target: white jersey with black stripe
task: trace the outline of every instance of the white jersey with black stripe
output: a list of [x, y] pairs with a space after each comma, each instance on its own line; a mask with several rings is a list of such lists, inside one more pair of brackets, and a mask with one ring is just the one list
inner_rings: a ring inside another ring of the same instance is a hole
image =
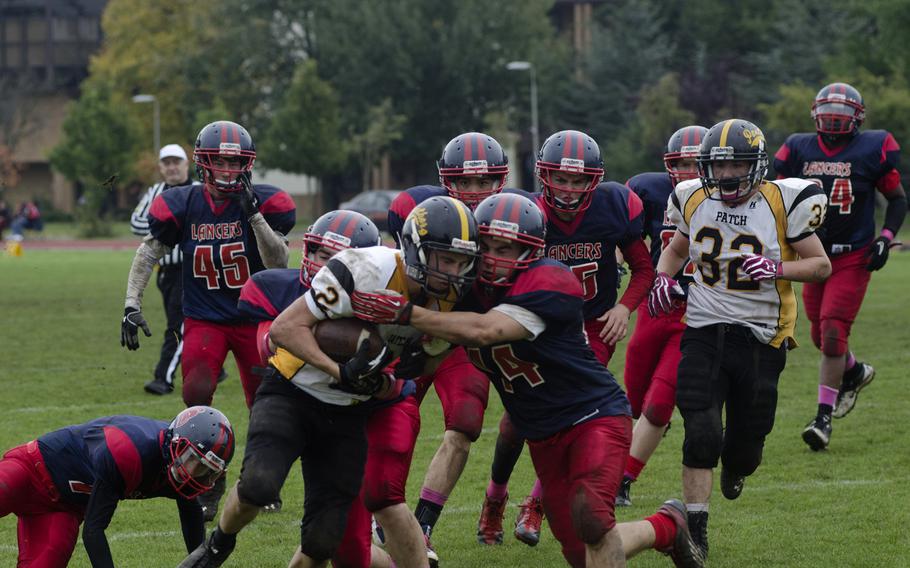
[[680, 183], [669, 197], [667, 210], [670, 221], [689, 238], [689, 257], [698, 269], [689, 290], [686, 317], [687, 325], [697, 328], [719, 323], [728, 323], [748, 326], [759, 340], [777, 347], [793, 337], [796, 318], [796, 298], [789, 280], [753, 281], [742, 269], [744, 254], [757, 253], [776, 261], [792, 261], [798, 257], [791, 244], [809, 236], [822, 224], [826, 210], [827, 198], [814, 182], [794, 178], [763, 182], [749, 199], [735, 205], [709, 197], [698, 179]]

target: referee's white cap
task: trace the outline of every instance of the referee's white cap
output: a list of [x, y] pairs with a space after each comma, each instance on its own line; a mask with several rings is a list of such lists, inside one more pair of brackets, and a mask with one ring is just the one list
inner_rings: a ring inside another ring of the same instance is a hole
[[159, 156], [159, 160], [162, 160], [168, 157], [175, 157], [179, 158], [183, 160], [187, 160], [187, 155], [184, 150], [180, 145], [176, 144], [169, 144], [164, 146], [160, 149]]

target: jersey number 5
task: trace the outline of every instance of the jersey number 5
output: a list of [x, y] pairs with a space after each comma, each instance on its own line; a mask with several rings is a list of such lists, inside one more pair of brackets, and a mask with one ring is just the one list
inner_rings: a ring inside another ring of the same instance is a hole
[[249, 260], [244, 256], [245, 246], [243, 242], [227, 243], [219, 247], [221, 270], [216, 267], [214, 260], [214, 245], [200, 245], [195, 248], [193, 260], [193, 277], [205, 279], [207, 289], [212, 290], [220, 288], [220, 281], [223, 276], [226, 288], [240, 288], [250, 278]]
[[597, 295], [597, 283], [596, 276], [598, 269], [598, 264], [594, 262], [572, 266], [571, 269], [576, 278], [582, 283], [583, 289], [583, 301], [589, 301]]

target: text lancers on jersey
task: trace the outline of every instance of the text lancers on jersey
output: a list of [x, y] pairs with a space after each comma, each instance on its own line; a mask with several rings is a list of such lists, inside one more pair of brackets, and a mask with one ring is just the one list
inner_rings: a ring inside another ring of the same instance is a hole
[[829, 162], [812, 161], [803, 163], [802, 176], [814, 176], [821, 175], [843, 177], [847, 178], [851, 176], [852, 162]]
[[239, 237], [243, 235], [242, 225], [240, 221], [236, 221], [228, 223], [215, 223], [191, 224], [191, 240], [200, 241], [218, 239], [227, 239], [235, 237]]
[[547, 257], [561, 261], [577, 259], [596, 260], [602, 258], [602, 242], [597, 242], [593, 243], [589, 242], [579, 242], [564, 244], [554, 245], [547, 247]]

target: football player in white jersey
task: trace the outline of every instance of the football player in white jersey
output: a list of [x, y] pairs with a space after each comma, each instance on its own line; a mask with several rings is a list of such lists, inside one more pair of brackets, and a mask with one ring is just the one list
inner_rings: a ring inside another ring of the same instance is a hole
[[[824, 221], [827, 199], [815, 183], [793, 178], [774, 181], [765, 180], [769, 161], [762, 130], [746, 120], [728, 119], [713, 126], [704, 137], [697, 160], [699, 179], [680, 183], [670, 196], [667, 212], [677, 230], [658, 262], [657, 275], [649, 297], [649, 309], [654, 313], [673, 310], [674, 296], [680, 291], [673, 277], [689, 258], [698, 267], [690, 287], [686, 312], [687, 326], [682, 338], [676, 401], [684, 420], [683, 487], [692, 535], [708, 556], [707, 525], [713, 468], [722, 461], [721, 490], [726, 499], [736, 499], [742, 491], [745, 477], [753, 473], [761, 462], [764, 440], [773, 427], [777, 398], [777, 383], [785, 364], [787, 350], [795, 346], [796, 298], [789, 281], [818, 282], [828, 277], [832, 268], [815, 231]], [[726, 429], [721, 420], [726, 406]]]

